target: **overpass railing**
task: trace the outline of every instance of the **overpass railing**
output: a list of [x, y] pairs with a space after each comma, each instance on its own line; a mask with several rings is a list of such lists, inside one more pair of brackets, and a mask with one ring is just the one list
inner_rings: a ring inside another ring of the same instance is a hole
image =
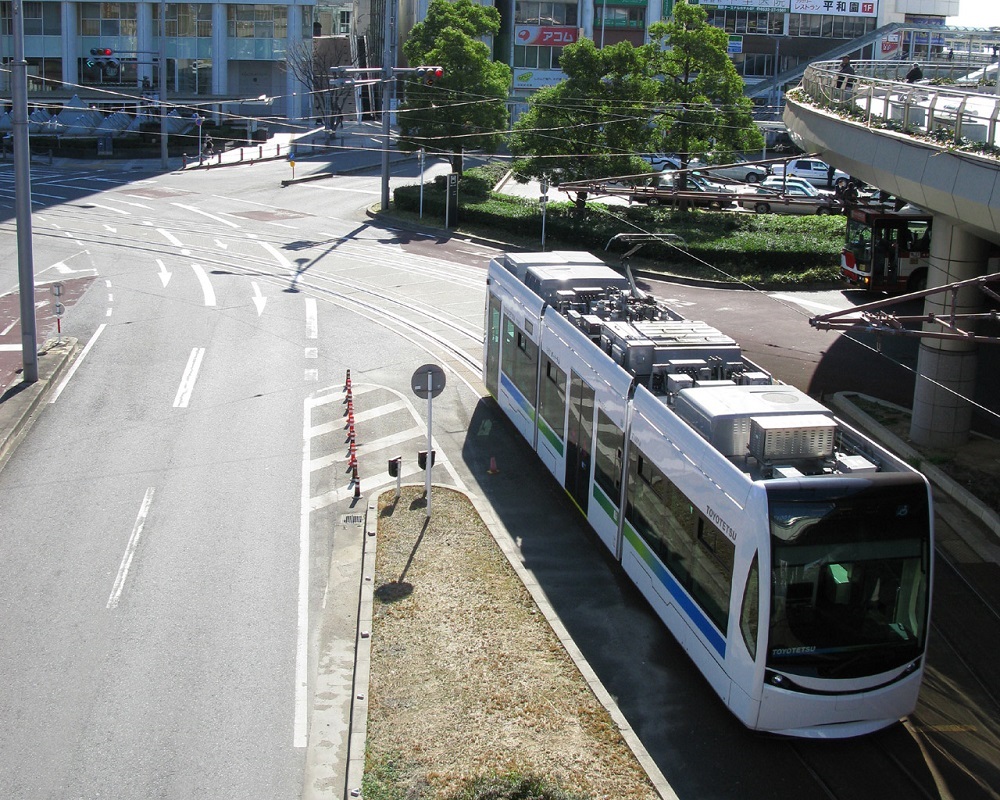
[[[914, 62], [858, 61], [853, 63], [854, 75], [841, 74], [837, 61], [815, 62], [806, 69], [801, 84], [791, 95], [874, 128], [891, 130], [965, 151], [1000, 157], [1000, 96], [993, 93], [997, 75], [998, 63], [984, 57], [980, 64], [954, 64], [931, 62], [921, 64], [925, 77], [916, 83], [905, 83], [904, 75]], [[977, 89], [976, 82], [986, 82], [981, 91]]]

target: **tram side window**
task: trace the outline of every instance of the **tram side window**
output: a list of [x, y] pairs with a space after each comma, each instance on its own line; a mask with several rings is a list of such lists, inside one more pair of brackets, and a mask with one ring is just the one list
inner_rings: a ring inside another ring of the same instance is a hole
[[595, 480], [597, 484], [617, 506], [620, 496], [621, 468], [622, 451], [624, 438], [623, 432], [598, 408], [597, 448], [595, 458]]
[[545, 356], [538, 410], [540, 417], [562, 442], [564, 434], [564, 423], [566, 407], [566, 373]]
[[630, 449], [630, 475], [628, 486], [627, 518], [647, 544], [683, 586], [688, 587], [695, 514], [690, 503], [649, 459], [636, 446]]
[[721, 631], [727, 631], [735, 547], [719, 529], [699, 514], [685, 495], [636, 446], [630, 452], [627, 518], [637, 532], [681, 584], [692, 596]]
[[759, 624], [759, 572], [758, 557], [755, 552], [750, 568], [741, 604], [740, 625], [740, 631], [745, 645], [752, 658], [756, 659]]
[[723, 633], [727, 630], [729, 614], [729, 601], [732, 588], [732, 578], [735, 555], [735, 547], [725, 534], [706, 518], [699, 517], [697, 527], [697, 544], [694, 554], [690, 592]]
[[531, 406], [536, 406], [537, 346], [505, 314], [503, 327], [502, 370], [509, 377]]

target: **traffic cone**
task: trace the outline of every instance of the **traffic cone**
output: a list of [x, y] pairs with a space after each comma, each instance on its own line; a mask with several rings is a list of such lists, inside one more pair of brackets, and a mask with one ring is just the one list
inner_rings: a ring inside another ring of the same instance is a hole
[[349, 391], [351, 387], [351, 372], [349, 368], [346, 372], [345, 391]]
[[490, 466], [488, 470], [488, 474], [498, 474], [499, 472], [495, 456], [491, 456], [490, 462]]
[[351, 443], [355, 442], [355, 428], [353, 423], [349, 425], [348, 432], [348, 438]]
[[352, 480], [355, 484], [359, 483], [358, 468], [356, 462], [352, 469]]
[[345, 401], [349, 406], [353, 402], [352, 397], [352, 390], [350, 386], [347, 386], [346, 393]]
[[355, 481], [354, 486], [354, 499], [360, 499], [361, 496], [360, 491], [360, 481]]

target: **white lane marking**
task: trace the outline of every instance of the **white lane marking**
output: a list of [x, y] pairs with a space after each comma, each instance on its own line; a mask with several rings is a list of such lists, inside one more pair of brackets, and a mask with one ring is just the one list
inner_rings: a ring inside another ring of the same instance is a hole
[[183, 243], [176, 237], [171, 233], [161, 228], [157, 228], [156, 231], [166, 238], [169, 243], [177, 247], [183, 247]]
[[[0, 336], [5, 335], [20, 321], [20, 317], [13, 320], [9, 325], [0, 332]], [[20, 350], [21, 345], [17, 345], [18, 349]]]
[[252, 299], [257, 310], [258, 316], [261, 316], [268, 298], [263, 296], [257, 282], [252, 281], [251, 285], [254, 293]]
[[305, 302], [306, 320], [306, 332], [307, 338], [312, 339], [318, 338], [318, 323], [317, 302], [315, 298], [306, 298]]
[[212, 220], [229, 226], [235, 229], [240, 229], [239, 225], [221, 217], [206, 212], [196, 207], [179, 203], [171, 203], [175, 206], [204, 216]]
[[108, 308], [106, 311], [106, 317], [110, 317], [112, 314], [113, 310], [112, 308]]
[[[0, 352], [22, 352], [22, 344], [0, 344]], [[9, 328], [0, 333], [0, 335], [5, 334], [9, 329]], [[10, 327], [14, 327], [12, 326], [16, 323], [12, 323]]]
[[117, 233], [117, 228], [116, 228], [105, 223], [104, 227], [108, 232], [113, 233]]
[[292, 263], [279, 251], [272, 245], [270, 243], [261, 241], [259, 245], [272, 254], [279, 264], [283, 267], [290, 269], [294, 269]]
[[228, 248], [228, 244], [219, 240], [220, 239], [215, 239], [214, 242], [219, 249], [227, 250]]
[[133, 215], [129, 211], [111, 206], [104, 205], [95, 203], [90, 204], [96, 208], [100, 208], [106, 210], [126, 216], [130, 216]]
[[130, 537], [127, 544], [111, 593], [107, 602], [107, 608], [117, 608], [124, 587], [126, 578], [142, 533], [154, 493], [154, 487], [148, 487], [141, 505]]
[[196, 264], [192, 264], [191, 266], [195, 273], [203, 290], [204, 300], [205, 306], [212, 307], [216, 306], [216, 297], [208, 275], [200, 265]]
[[205, 348], [201, 348], [195, 347], [191, 352], [174, 400], [173, 407], [178, 408], [183, 408], [188, 406], [198, 374], [205, 352]]
[[304, 369], [304, 381], [317, 382], [319, 379], [319, 371], [316, 369]]
[[173, 274], [167, 270], [163, 261], [157, 258], [156, 260], [160, 268], [160, 270], [158, 274], [164, 288], [166, 288]]
[[769, 297], [787, 302], [793, 303], [805, 307], [813, 308], [822, 311], [828, 311], [832, 312], [842, 310], [843, 307], [838, 307], [805, 299], [791, 295], [781, 294], [770, 294]]
[[73, 364], [66, 376], [58, 386], [49, 402], [50, 404], [55, 403], [68, 383], [92, 348], [103, 331], [107, 327], [107, 323], [102, 323], [97, 329], [79, 356]]
[[297, 635], [294, 694], [293, 747], [302, 748], [308, 745], [308, 638], [309, 616], [308, 600], [309, 592], [310, 514], [310, 465], [311, 415], [313, 404], [311, 398], [305, 398], [303, 412], [303, 450], [301, 470], [298, 596], [297, 617]]
[[305, 347], [304, 350], [304, 358], [309, 359], [314, 359], [318, 358], [318, 348], [314, 347]]

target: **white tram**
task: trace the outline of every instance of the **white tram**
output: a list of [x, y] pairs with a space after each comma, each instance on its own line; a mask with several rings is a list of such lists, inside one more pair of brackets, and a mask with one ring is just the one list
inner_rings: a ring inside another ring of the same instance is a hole
[[933, 538], [930, 486], [922, 475], [836, 418], [830, 410], [793, 387], [780, 383], [743, 356], [737, 342], [704, 323], [686, 320], [588, 253], [549, 252], [502, 255], [490, 263], [484, 367], [487, 389], [566, 491], [732, 712], [749, 728], [800, 737], [850, 737], [886, 727], [914, 709], [922, 676], [929, 625]]

